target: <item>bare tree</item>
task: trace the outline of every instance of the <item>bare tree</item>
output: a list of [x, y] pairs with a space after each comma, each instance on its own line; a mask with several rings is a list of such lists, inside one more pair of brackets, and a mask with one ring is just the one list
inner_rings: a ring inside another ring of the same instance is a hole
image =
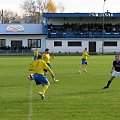
[[47, 4], [47, 0], [37, 0], [37, 6], [39, 13], [40, 18], [39, 18], [42, 23], [43, 20], [43, 18], [42, 15], [44, 11], [45, 13], [45, 9]]
[[42, 15], [44, 12], [48, 12], [53, 13], [57, 12], [57, 8], [55, 2], [54, 4], [53, 0], [25, 0], [21, 5], [21, 7], [24, 12], [23, 16], [25, 21], [25, 22], [30, 23], [39, 23], [43, 21]]
[[3, 14], [2, 19], [3, 19], [3, 23], [16, 23], [21, 22], [18, 20], [18, 16], [19, 17], [17, 13], [12, 11], [8, 9], [9, 10], [5, 9], [7, 10], [3, 10]]
[[40, 13], [43, 13], [45, 10], [45, 8], [47, 4], [47, 0], [37, 0], [37, 6], [38, 8]]
[[36, 10], [37, 12], [36, 4], [34, 0], [25, 0], [23, 3], [22, 5], [21, 3], [21, 7], [25, 14], [24, 13], [24, 17], [26, 15], [27, 18], [29, 15], [29, 19], [27, 20], [30, 20], [26, 22], [32, 23], [36, 23]]

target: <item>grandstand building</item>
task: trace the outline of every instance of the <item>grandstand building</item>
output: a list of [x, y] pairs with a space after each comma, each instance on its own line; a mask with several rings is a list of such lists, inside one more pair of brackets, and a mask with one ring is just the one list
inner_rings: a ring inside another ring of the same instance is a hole
[[45, 29], [44, 24], [0, 24], [0, 49], [3, 50], [24, 50], [28, 49], [30, 50], [35, 48], [39, 48], [39, 49], [41, 52], [44, 48], [45, 50], [46, 42], [46, 33]]
[[89, 52], [100, 53], [107, 53], [120, 52], [120, 13], [113, 13], [108, 12], [104, 13], [54, 13], [43, 13], [44, 21], [42, 24], [0, 24], [0, 49], [5, 49], [6, 47], [12, 49], [22, 49], [24, 48], [33, 49], [37, 48], [42, 52], [47, 48], [56, 53], [61, 52], [82, 52], [87, 47]]

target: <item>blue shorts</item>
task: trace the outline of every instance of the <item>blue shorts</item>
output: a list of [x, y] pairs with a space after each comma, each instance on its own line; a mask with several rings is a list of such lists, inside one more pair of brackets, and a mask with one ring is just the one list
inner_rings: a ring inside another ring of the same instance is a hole
[[34, 56], [34, 61], [37, 60], [38, 56]]
[[85, 64], [87, 65], [87, 63], [86, 59], [82, 58], [82, 65], [86, 65]]
[[46, 77], [46, 76], [39, 74], [35, 73], [34, 75], [34, 79], [37, 85], [42, 84], [43, 86], [48, 84], [49, 83], [47, 78]]
[[[50, 64], [48, 62], [47, 64], [52, 71], [52, 68]], [[48, 72], [46, 71], [48, 70], [44, 69], [45, 72]]]

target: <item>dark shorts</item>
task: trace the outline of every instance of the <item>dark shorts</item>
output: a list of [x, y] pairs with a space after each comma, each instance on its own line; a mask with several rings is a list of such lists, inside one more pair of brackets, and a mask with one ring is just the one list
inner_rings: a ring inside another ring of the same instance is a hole
[[49, 83], [47, 78], [46, 77], [46, 76], [39, 74], [35, 73], [34, 75], [34, 79], [37, 85], [42, 84], [43, 85], [47, 85]]
[[87, 65], [87, 60], [83, 58], [82, 59], [82, 65], [86, 65], [85, 64]]
[[[52, 71], [52, 68], [50, 64], [48, 62], [47, 64]], [[48, 72], [46, 71], [48, 70], [44, 69], [45, 72]]]

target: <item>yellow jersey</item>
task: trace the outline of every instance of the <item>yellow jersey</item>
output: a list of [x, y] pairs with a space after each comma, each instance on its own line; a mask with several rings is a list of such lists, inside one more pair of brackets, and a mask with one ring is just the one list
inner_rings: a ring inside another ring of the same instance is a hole
[[89, 55], [88, 54], [87, 50], [86, 52], [85, 50], [82, 54], [82, 58], [86, 59], [87, 60]]
[[38, 50], [35, 50], [34, 52], [34, 56], [38, 56], [39, 53]]
[[46, 63], [50, 63], [50, 60], [54, 57], [52, 57], [48, 54], [43, 54], [42, 58]]
[[39, 59], [35, 61], [34, 61], [30, 64], [29, 71], [33, 71], [33, 73], [36, 73], [44, 75], [44, 69], [48, 70], [52, 75], [53, 72], [45, 62], [46, 61], [44, 61], [40, 59]]

